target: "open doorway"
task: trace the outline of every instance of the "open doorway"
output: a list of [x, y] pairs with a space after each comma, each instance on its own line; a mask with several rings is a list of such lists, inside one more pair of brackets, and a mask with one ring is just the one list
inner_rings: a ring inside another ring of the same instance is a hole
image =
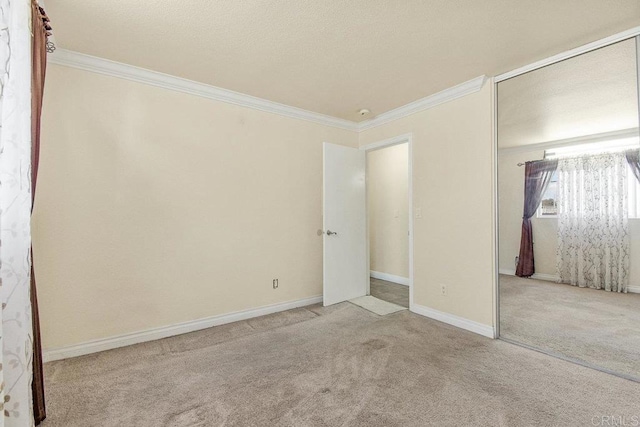
[[[413, 306], [413, 269], [412, 162], [412, 134], [405, 134], [358, 148], [345, 147], [325, 142], [323, 146], [323, 229], [318, 230], [318, 235], [323, 237], [323, 302], [325, 306], [348, 301], [380, 315], [390, 314]], [[367, 157], [371, 163], [367, 184]], [[378, 211], [377, 206], [382, 206], [385, 211]], [[368, 230], [370, 221], [373, 231]], [[371, 274], [375, 280], [371, 283]]]
[[368, 237], [369, 245], [370, 295], [384, 301], [406, 308], [410, 308], [410, 195], [409, 186], [410, 180], [409, 161], [410, 157], [408, 140], [403, 142], [372, 149], [366, 151], [367, 198]]

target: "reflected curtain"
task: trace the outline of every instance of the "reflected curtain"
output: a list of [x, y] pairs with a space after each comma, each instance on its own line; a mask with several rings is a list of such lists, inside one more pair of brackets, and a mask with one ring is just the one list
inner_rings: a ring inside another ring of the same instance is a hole
[[626, 151], [625, 155], [627, 162], [631, 168], [636, 178], [640, 181], [640, 152], [639, 148], [634, 150], [630, 150]]
[[558, 227], [557, 270], [561, 282], [581, 287], [586, 287], [617, 292], [627, 292], [629, 269], [628, 188], [628, 172], [625, 152], [619, 152], [560, 159], [558, 166]]
[[[32, 90], [31, 107], [31, 191], [32, 211], [35, 194], [39, 162], [41, 114], [45, 79], [47, 58], [47, 44], [51, 29], [48, 18], [44, 10], [36, 2], [32, 0], [32, 63], [31, 86]], [[33, 264], [33, 252], [31, 249], [32, 262], [31, 267], [30, 294], [32, 309], [33, 347], [33, 369], [32, 388], [33, 408], [35, 423], [39, 424], [46, 416], [42, 354], [39, 315], [35, 274]]]
[[544, 192], [548, 186], [554, 172], [556, 171], [558, 162], [557, 160], [541, 160], [539, 161], [526, 162], [525, 169], [524, 202], [523, 217], [520, 248], [518, 262], [516, 271], [516, 275], [522, 277], [527, 277], [532, 276], [535, 272], [533, 233], [531, 219], [535, 213], [541, 202]]

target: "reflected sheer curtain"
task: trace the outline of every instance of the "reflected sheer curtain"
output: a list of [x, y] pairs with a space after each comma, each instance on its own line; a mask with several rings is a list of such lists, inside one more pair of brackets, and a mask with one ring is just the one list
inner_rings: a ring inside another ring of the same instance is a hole
[[617, 292], [626, 292], [629, 273], [629, 234], [628, 225], [627, 160], [624, 152], [619, 152], [560, 159], [558, 165], [558, 227], [557, 266], [559, 281], [573, 285]]
[[548, 186], [552, 176], [557, 167], [558, 161], [554, 160], [545, 160], [526, 162], [525, 169], [524, 204], [520, 248], [518, 262], [516, 271], [516, 275], [522, 277], [527, 277], [532, 276], [535, 272], [533, 233], [531, 219], [535, 213], [541, 202], [544, 192]]

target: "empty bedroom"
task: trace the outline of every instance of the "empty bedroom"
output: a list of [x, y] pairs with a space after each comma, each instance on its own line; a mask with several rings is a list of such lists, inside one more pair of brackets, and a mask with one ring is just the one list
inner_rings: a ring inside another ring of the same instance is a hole
[[300, 1], [0, 0], [0, 403], [0, 427], [381, 426], [640, 426], [640, 2], [634, 0], [450, 1], [440, 0]]

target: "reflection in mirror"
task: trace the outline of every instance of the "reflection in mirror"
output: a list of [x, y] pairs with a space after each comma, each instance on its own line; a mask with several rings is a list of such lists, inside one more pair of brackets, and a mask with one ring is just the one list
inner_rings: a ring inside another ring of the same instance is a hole
[[500, 305], [500, 338], [640, 381], [640, 170], [638, 164], [638, 81], [636, 39], [630, 39], [497, 83]]

